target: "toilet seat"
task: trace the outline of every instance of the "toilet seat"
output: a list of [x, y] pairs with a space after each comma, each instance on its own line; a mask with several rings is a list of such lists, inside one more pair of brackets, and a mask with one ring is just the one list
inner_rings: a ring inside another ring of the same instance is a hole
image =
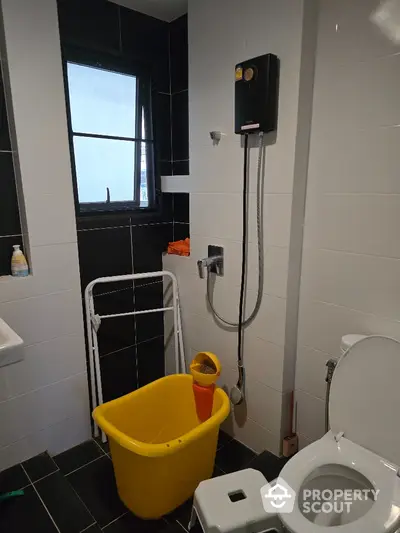
[[[294, 533], [328, 533], [340, 529], [340, 533], [388, 533], [394, 531], [399, 527], [400, 513], [400, 479], [397, 474], [397, 467], [375, 454], [343, 437], [337, 443], [332, 432], [329, 432], [321, 439], [303, 449], [288, 462], [281, 472], [280, 476], [296, 493], [295, 507], [291, 513], [279, 515], [282, 522], [287, 529]], [[325, 465], [342, 465], [361, 474], [368, 479], [375, 489], [380, 491], [377, 500], [364, 516], [348, 524], [329, 528], [312, 523], [302, 514], [299, 508], [297, 495], [306, 478], [317, 468]]]

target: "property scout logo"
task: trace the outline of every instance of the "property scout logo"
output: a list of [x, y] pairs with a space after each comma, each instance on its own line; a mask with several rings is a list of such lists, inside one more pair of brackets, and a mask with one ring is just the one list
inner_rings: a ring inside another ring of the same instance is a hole
[[[325, 514], [338, 513], [336, 514], [350, 513], [352, 504], [357, 501], [377, 500], [379, 494], [379, 490], [369, 489], [302, 489], [298, 496], [298, 505], [303, 515], [325, 513]], [[296, 493], [281, 477], [265, 485], [261, 489], [261, 496], [264, 509], [268, 513], [290, 513], [293, 511], [296, 498]]]

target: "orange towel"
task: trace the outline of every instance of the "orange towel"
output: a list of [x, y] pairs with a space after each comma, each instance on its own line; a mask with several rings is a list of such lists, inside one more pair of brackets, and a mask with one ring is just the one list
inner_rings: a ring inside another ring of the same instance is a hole
[[189, 256], [190, 254], [190, 238], [186, 238], [185, 240], [182, 240], [169, 243], [167, 253], [170, 254], [178, 255], [183, 256]]

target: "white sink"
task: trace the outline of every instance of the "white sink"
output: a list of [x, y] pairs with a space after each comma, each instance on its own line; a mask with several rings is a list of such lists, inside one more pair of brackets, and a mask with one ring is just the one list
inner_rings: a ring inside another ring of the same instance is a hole
[[23, 352], [21, 348], [23, 344], [23, 340], [19, 336], [5, 321], [0, 318], [0, 367], [3, 366], [14, 363], [23, 359]]

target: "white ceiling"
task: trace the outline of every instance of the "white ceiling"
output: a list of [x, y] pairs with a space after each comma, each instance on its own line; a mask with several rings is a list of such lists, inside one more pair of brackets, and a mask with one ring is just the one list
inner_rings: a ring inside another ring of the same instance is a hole
[[169, 22], [177, 18], [187, 12], [188, 0], [109, 0], [126, 7]]

